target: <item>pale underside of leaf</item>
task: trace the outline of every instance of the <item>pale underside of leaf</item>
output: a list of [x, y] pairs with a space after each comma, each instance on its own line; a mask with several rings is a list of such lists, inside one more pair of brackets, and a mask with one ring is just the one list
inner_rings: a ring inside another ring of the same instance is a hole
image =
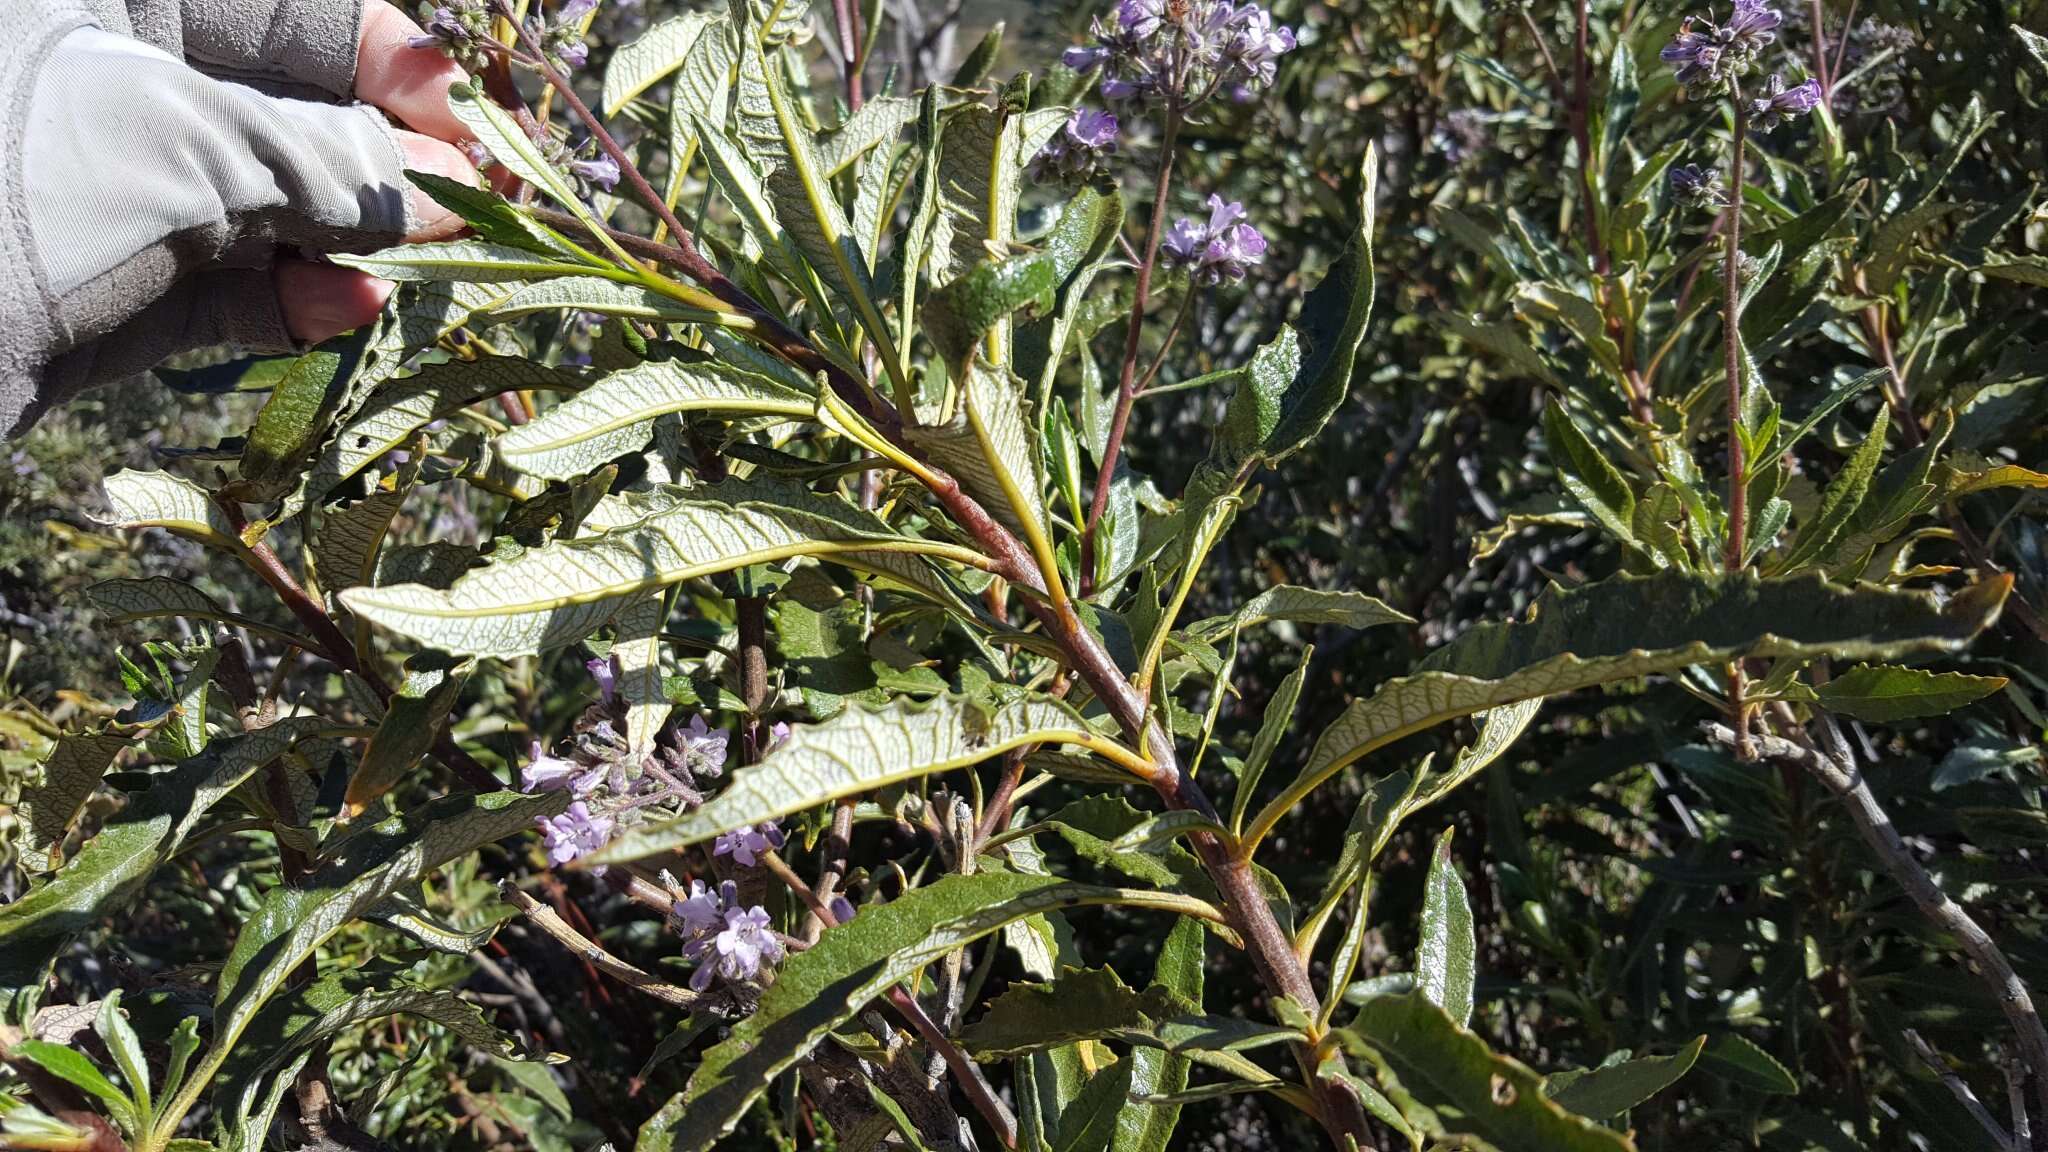
[[852, 706], [822, 724], [797, 727], [758, 764], [738, 771], [729, 785], [703, 806], [667, 823], [633, 828], [590, 859], [596, 863], [628, 861], [706, 841], [715, 836], [892, 784], [974, 764], [1011, 749], [1084, 740], [1093, 736], [1085, 722], [1068, 707], [1050, 699], [1027, 699], [1004, 705], [987, 718], [965, 698], [943, 695], [921, 704], [898, 702], [878, 711]]
[[925, 556], [971, 561], [979, 559], [957, 546], [900, 535], [872, 515], [841, 501], [789, 486], [733, 481], [719, 486], [679, 491], [674, 505], [631, 526], [591, 538], [556, 542], [465, 573], [445, 592], [417, 585], [353, 589], [341, 598], [352, 611], [388, 629], [452, 653], [510, 657], [581, 641], [610, 619], [629, 596], [699, 576], [803, 556], [821, 557], [879, 575], [946, 603], [957, 602], [951, 589]]

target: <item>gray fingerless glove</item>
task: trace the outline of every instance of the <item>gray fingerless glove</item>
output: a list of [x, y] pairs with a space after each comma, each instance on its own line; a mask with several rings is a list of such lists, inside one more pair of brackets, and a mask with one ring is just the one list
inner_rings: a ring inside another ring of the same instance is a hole
[[13, 47], [0, 50], [0, 154], [14, 157], [0, 212], [0, 431], [23, 429], [43, 410], [89, 385], [133, 375], [177, 351], [221, 343], [264, 352], [289, 348], [268, 269], [279, 246], [363, 251], [396, 241], [410, 225], [402, 155], [390, 126], [375, 109], [280, 99], [205, 75], [160, 50], [72, 19], [67, 26], [61, 15], [43, 30], [50, 45], [39, 59], [23, 60]]

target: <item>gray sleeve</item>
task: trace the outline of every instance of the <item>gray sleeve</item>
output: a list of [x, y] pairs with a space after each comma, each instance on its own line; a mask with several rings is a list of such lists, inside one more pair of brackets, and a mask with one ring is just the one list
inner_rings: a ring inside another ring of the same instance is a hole
[[363, 4], [383, 0], [179, 0], [184, 54], [196, 65], [215, 75], [240, 79], [288, 81], [311, 86], [337, 97], [348, 97], [353, 91]]
[[0, 146], [18, 141], [0, 220], [0, 432], [25, 427], [41, 410], [88, 385], [128, 376], [179, 350], [229, 343], [254, 351], [289, 347], [268, 271], [279, 246], [367, 250], [397, 241], [411, 225], [401, 152], [392, 129], [376, 110], [280, 99], [203, 75], [159, 50], [95, 28], [77, 28], [63, 35], [42, 61], [18, 117], [0, 104]]

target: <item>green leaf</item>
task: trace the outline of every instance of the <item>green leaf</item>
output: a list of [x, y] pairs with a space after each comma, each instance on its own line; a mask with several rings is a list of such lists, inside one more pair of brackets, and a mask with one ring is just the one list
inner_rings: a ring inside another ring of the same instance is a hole
[[167, 472], [124, 469], [102, 481], [111, 514], [99, 521], [113, 527], [128, 528], [159, 527], [203, 544], [226, 548], [239, 547], [238, 534], [206, 491], [191, 482]]
[[400, 245], [365, 255], [336, 254], [330, 258], [335, 262], [393, 282], [447, 280], [481, 283], [536, 280], [592, 275], [594, 267], [560, 256], [482, 239], [468, 238], [453, 240]]
[[206, 751], [157, 780], [83, 847], [67, 866], [48, 881], [0, 909], [0, 987], [21, 986], [39, 981], [43, 967], [68, 937], [105, 917], [119, 912], [140, 890], [150, 873], [180, 845], [209, 809], [248, 777], [304, 739], [333, 725], [322, 717], [287, 717], [265, 728], [213, 741]]
[[885, 904], [865, 906], [854, 919], [825, 933], [816, 946], [788, 957], [755, 1013], [736, 1024], [726, 1039], [708, 1051], [689, 1084], [687, 1104], [664, 1116], [676, 1152], [702, 1152], [730, 1131], [775, 1079], [798, 1062], [833, 1029], [915, 970], [1009, 923], [1056, 908], [1117, 902], [1118, 891], [1041, 876], [985, 872], [972, 875], [952, 874]]
[[71, 1048], [39, 1040], [21, 1040], [9, 1048], [9, 1056], [29, 1061], [51, 1075], [97, 1098], [120, 1128], [131, 1135], [138, 1133], [139, 1124], [132, 1100], [82, 1053]]
[[1329, 625], [1361, 629], [1396, 623], [1415, 624], [1414, 619], [1375, 598], [1353, 591], [1326, 591], [1290, 585], [1273, 585], [1246, 602], [1233, 614], [1200, 620], [1186, 629], [1192, 636], [1213, 642], [1233, 632], [1277, 621], [1316, 625]]
[[643, 449], [652, 437], [654, 418], [667, 414], [705, 412], [734, 416], [782, 416], [799, 420], [811, 418], [817, 402], [814, 394], [796, 391], [774, 380], [712, 360], [647, 361], [608, 375], [526, 424], [511, 429], [496, 440], [501, 457], [509, 466], [546, 479], [569, 479], [616, 458]]
[[1220, 824], [1206, 815], [1190, 810], [1174, 810], [1149, 818], [1111, 842], [1110, 849], [1120, 852], [1156, 852], [1180, 837], [1192, 835], [1199, 832], [1221, 834], [1225, 831]]
[[120, 1007], [122, 991], [117, 988], [103, 1000], [94, 1020], [94, 1029], [122, 1074], [134, 1103], [136, 1117], [148, 1117], [154, 1114], [149, 1068], [140, 1041]]
[[882, 576], [943, 603], [955, 602], [954, 593], [925, 556], [967, 561], [979, 559], [959, 546], [898, 535], [876, 517], [842, 500], [771, 482], [734, 480], [701, 488], [663, 490], [668, 503], [639, 522], [592, 537], [557, 541], [466, 571], [445, 591], [414, 584], [349, 589], [340, 598], [352, 612], [392, 631], [455, 654], [512, 657], [574, 643], [589, 637], [637, 594], [697, 577], [800, 556], [816, 557]]
[[1025, 413], [1022, 383], [1008, 370], [978, 358], [969, 366], [961, 386], [960, 411], [945, 425], [907, 429], [911, 442], [924, 450], [932, 461], [951, 473], [1005, 525], [1033, 540], [1047, 539], [1049, 521], [1043, 497], [1044, 481], [1040, 468], [1039, 442]]
[[615, 49], [607, 62], [602, 89], [601, 106], [607, 116], [616, 116], [627, 103], [682, 66], [708, 26], [722, 23], [722, 19], [697, 11], [663, 20]]
[[1927, 594], [1864, 586], [1848, 588], [1830, 584], [1816, 574], [1783, 578], [1665, 570], [1649, 576], [1621, 576], [1568, 591], [1553, 587], [1538, 598], [1526, 622], [1478, 625], [1422, 662], [1414, 674], [1389, 681], [1370, 697], [1353, 703], [1319, 738], [1300, 778], [1260, 814], [1257, 828], [1270, 827], [1303, 796], [1339, 771], [1392, 741], [1459, 716], [1619, 680], [1740, 658], [1830, 656], [1841, 661], [1956, 651], [1993, 620], [2011, 587], [2004, 577], [1974, 584], [1942, 604]]
[[1476, 946], [1472, 916], [1462, 879], [1450, 850], [1453, 830], [1447, 828], [1437, 841], [1426, 881], [1415, 967], [1417, 991], [1462, 1027], [1471, 1017], [1476, 969]]
[[[1179, 1004], [1199, 1011], [1203, 998], [1206, 934], [1199, 923], [1184, 917], [1176, 921], [1161, 947], [1154, 971], [1152, 988], [1171, 995]], [[1129, 1100], [1122, 1105], [1117, 1117], [1112, 1152], [1166, 1152], [1179, 1117], [1180, 1105]], [[1140, 1046], [1129, 1055], [1132, 1071], [1128, 1092], [1134, 1096], [1169, 1096], [1187, 1090], [1191, 1062], [1177, 1053]]]
[[828, 176], [836, 176], [879, 145], [892, 140], [918, 118], [919, 100], [907, 97], [883, 96], [869, 99], [836, 129], [820, 138], [817, 149], [821, 170]]
[[1229, 824], [1233, 830], [1240, 828], [1257, 786], [1291, 724], [1314, 652], [1313, 645], [1303, 650], [1299, 664], [1283, 680], [1267, 704], [1233, 793]]
[[1399, 1087], [1433, 1113], [1417, 1126], [1429, 1134], [1474, 1134], [1502, 1152], [1627, 1152], [1633, 1146], [1625, 1136], [1567, 1112], [1543, 1094], [1541, 1077], [1518, 1061], [1491, 1051], [1481, 1038], [1457, 1024], [1442, 1009], [1418, 994], [1372, 998], [1362, 1005], [1352, 1026], [1336, 1032], [1346, 1050], [1373, 1060], [1398, 1079]]
[[473, 81], [450, 86], [448, 107], [499, 164], [526, 183], [549, 196], [593, 228], [602, 226], [563, 172], [550, 161], [538, 143], [527, 134], [514, 117], [481, 90], [481, 85]]
[[1014, 985], [991, 1002], [983, 1015], [960, 1032], [961, 1046], [978, 1061], [998, 1060], [1081, 1041], [1153, 1033], [1160, 1022], [1183, 1011], [1183, 999], [1169, 989], [1155, 985], [1141, 993], [1132, 989], [1109, 968], [1067, 969], [1050, 983]]
[[[1085, 187], [1066, 204], [1059, 219], [1036, 251], [981, 263], [930, 296], [920, 311], [926, 337], [955, 370], [969, 358], [986, 333], [1011, 314], [1026, 307], [1043, 311], [1051, 307], [1055, 292], [1068, 285], [1080, 270], [1099, 261], [1111, 246], [1122, 223], [1123, 206], [1119, 196]], [[994, 342], [990, 352], [998, 351], [1002, 343]]]
[[262, 502], [280, 498], [293, 489], [308, 458], [324, 438], [352, 384], [366, 364], [377, 325], [365, 325], [301, 356], [276, 384], [248, 435], [238, 467], [239, 476], [222, 490], [244, 502]]
[[726, 314], [681, 304], [673, 298], [637, 285], [619, 283], [609, 279], [587, 275], [568, 276], [528, 283], [511, 292], [480, 305], [468, 317], [472, 324], [497, 324], [540, 311], [584, 311], [660, 324], [671, 323], [717, 324], [728, 318]]
[[1713, 1038], [1699, 1056], [1699, 1066], [1739, 1088], [1771, 1095], [1796, 1095], [1799, 1090], [1798, 1080], [1784, 1065], [1748, 1039], [1734, 1033], [1725, 1033]]
[[481, 948], [495, 936], [500, 922], [495, 919], [474, 930], [462, 930], [444, 923], [408, 895], [396, 894], [363, 914], [364, 919], [400, 933], [428, 948], [450, 955], [467, 956]]
[[1544, 1093], [1565, 1109], [1598, 1121], [1620, 1116], [1676, 1082], [1690, 1070], [1703, 1049], [1707, 1038], [1701, 1036], [1672, 1056], [1641, 1058], [1554, 1074], [1545, 1080]]
[[[528, 217], [494, 191], [431, 173], [407, 170], [406, 177], [424, 191], [437, 203], [462, 218], [481, 240], [494, 244], [541, 254], [566, 262], [576, 259], [556, 233]], [[405, 248], [386, 249], [385, 255], [401, 253]]]
[[170, 617], [215, 621], [233, 625], [287, 644], [303, 642], [303, 637], [223, 609], [207, 595], [191, 585], [167, 576], [154, 576], [140, 579], [113, 579], [93, 585], [86, 590], [87, 597], [105, 614], [100, 618], [107, 623], [122, 623]]
[[1244, 456], [1255, 456], [1268, 465], [1280, 461], [1312, 442], [1345, 400], [1360, 344], [1370, 316], [1375, 280], [1372, 246], [1378, 160], [1375, 147], [1368, 145], [1361, 162], [1357, 222], [1343, 255], [1305, 299], [1290, 331], [1284, 329], [1276, 344], [1299, 341], [1298, 366], [1282, 380], [1274, 373], [1249, 370], [1231, 401], [1227, 421], [1229, 438]]
[[988, 77], [997, 62], [1005, 31], [1005, 21], [997, 21], [966, 56], [954, 73], [950, 85], [956, 88], [972, 88], [981, 85]]
[[1789, 572], [1827, 554], [1830, 546], [1855, 514], [1863, 501], [1883, 450], [1889, 410], [1888, 406], [1878, 409], [1869, 432], [1842, 469], [1829, 484], [1812, 519], [1803, 525], [1789, 552], [1775, 567], [1776, 572]]
[[1130, 1061], [1120, 1061], [1093, 1074], [1072, 1102], [1060, 1113], [1056, 1136], [1052, 1143], [1053, 1152], [1104, 1152], [1117, 1131], [1119, 1114], [1131, 1090], [1133, 1069]]
[[1633, 523], [1636, 501], [1626, 477], [1598, 450], [1575, 420], [1554, 397], [1546, 402], [1543, 417], [1544, 436], [1561, 483], [1575, 500], [1622, 544], [1636, 544]]
[[1000, 706], [990, 716], [965, 697], [942, 695], [922, 704], [898, 701], [876, 711], [853, 704], [825, 723], [797, 726], [756, 765], [741, 769], [714, 798], [673, 821], [630, 827], [590, 860], [595, 863], [628, 861], [706, 841], [718, 835], [893, 784], [977, 763], [1012, 749], [1094, 738], [1086, 723], [1068, 707], [1049, 698], [1028, 698]]
[[565, 372], [518, 357], [485, 356], [474, 360], [453, 360], [426, 365], [413, 375], [378, 386], [361, 408], [345, 419], [314, 461], [306, 486], [310, 499], [317, 500], [434, 421], [447, 417], [472, 404], [505, 392], [528, 390], [574, 391], [582, 382]]
[[942, 286], [987, 260], [1007, 256], [1015, 237], [1015, 217], [1026, 165], [1070, 115], [1065, 108], [1047, 108], [1018, 113], [1009, 107], [975, 103], [947, 112], [938, 157], [937, 179], [950, 229], [950, 243], [929, 253], [932, 281]]
[[558, 813], [569, 801], [567, 793], [529, 795], [498, 793], [444, 797], [403, 814], [357, 830], [330, 851], [329, 862], [298, 886], [273, 888], [242, 928], [219, 976], [214, 1015], [214, 1039], [206, 1059], [214, 1066], [236, 1049], [272, 999], [286, 988], [293, 972], [336, 932], [396, 894], [407, 891], [442, 866], [489, 843], [531, 829], [538, 818]]
[[350, 819], [359, 816], [417, 767], [445, 728], [465, 679], [463, 668], [453, 672], [433, 669], [409, 672], [402, 687], [389, 700], [386, 713], [364, 749], [361, 762], [348, 781], [343, 810]]
[[26, 826], [25, 850], [48, 854], [48, 867], [61, 866], [62, 842], [120, 751], [131, 745], [132, 737], [116, 733], [86, 733], [59, 735], [40, 764], [41, 782], [21, 788], [15, 814]]
[[1946, 714], [2004, 688], [2008, 681], [2003, 677], [1985, 677], [1954, 673], [1937, 673], [1918, 668], [1866, 664], [1857, 666], [1814, 688], [1820, 704], [1828, 710], [1873, 723], [1890, 723]]

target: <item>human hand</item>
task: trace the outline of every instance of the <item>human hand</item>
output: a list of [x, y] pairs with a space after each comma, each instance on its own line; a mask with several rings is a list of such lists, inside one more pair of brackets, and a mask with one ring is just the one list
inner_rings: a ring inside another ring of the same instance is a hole
[[[398, 135], [408, 168], [476, 183], [478, 173], [458, 145], [466, 138], [466, 130], [448, 107], [449, 86], [466, 80], [463, 70], [437, 49], [411, 47], [411, 40], [424, 34], [418, 24], [394, 6], [372, 1], [363, 5], [354, 86], [357, 99], [382, 110], [406, 128]], [[289, 333], [303, 343], [316, 343], [375, 319], [393, 289], [393, 284], [359, 271], [301, 259], [280, 260], [274, 272], [280, 308]], [[459, 230], [463, 224], [416, 188], [408, 190], [419, 225], [404, 237], [409, 242], [443, 238]]]

